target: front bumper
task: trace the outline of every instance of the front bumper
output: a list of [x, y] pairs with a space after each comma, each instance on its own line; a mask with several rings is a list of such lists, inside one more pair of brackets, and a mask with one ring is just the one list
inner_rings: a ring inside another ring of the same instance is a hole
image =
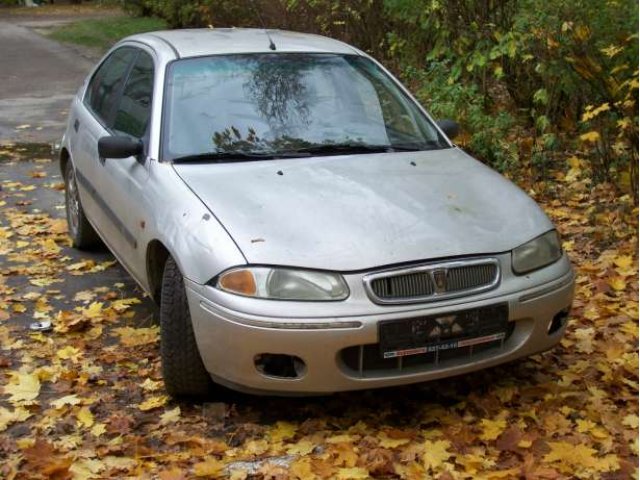
[[[246, 299], [238, 300], [245, 305], [258, 305], [259, 312], [230, 307], [229, 302], [235, 302], [237, 297], [186, 280], [186, 288], [195, 335], [204, 365], [216, 382], [234, 389], [248, 392], [286, 395], [303, 394], [324, 394], [334, 392], [393, 386], [426, 381], [465, 373], [493, 366], [549, 349], [559, 342], [566, 328], [566, 321], [552, 334], [547, 333], [553, 319], [570, 309], [574, 290], [574, 274], [565, 256], [560, 262], [540, 273], [533, 274], [519, 280], [533, 286], [529, 288], [514, 288], [513, 282], [486, 294], [430, 304], [407, 306], [380, 306], [368, 304], [365, 314], [361, 312], [364, 304], [352, 287], [352, 300], [359, 308], [344, 302], [306, 304], [307, 315], [303, 315], [304, 303]], [[509, 307], [509, 319], [513, 326], [510, 334], [500, 347], [483, 351], [476, 354], [434, 363], [403, 365], [401, 361], [397, 367], [380, 366], [369, 368], [360, 361], [358, 369], [345, 360], [344, 349], [377, 344], [379, 321], [441, 314], [491, 305], [507, 303]], [[281, 354], [299, 357], [307, 366], [298, 378], [273, 377], [260, 372], [255, 365], [255, 357], [262, 354]], [[359, 280], [350, 279], [356, 287]], [[317, 315], [324, 310], [328, 311], [326, 315]], [[266, 310], [270, 315], [261, 315]]]

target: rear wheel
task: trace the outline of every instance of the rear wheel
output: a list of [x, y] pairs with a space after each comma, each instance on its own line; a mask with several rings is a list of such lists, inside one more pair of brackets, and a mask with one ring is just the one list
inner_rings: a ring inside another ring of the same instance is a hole
[[199, 353], [191, 321], [183, 277], [172, 257], [168, 257], [164, 269], [160, 305], [161, 346], [162, 369], [166, 390], [171, 396], [194, 396], [199, 397], [208, 396], [214, 393], [214, 384], [205, 368]]
[[75, 173], [72, 163], [68, 160], [65, 171], [65, 199], [66, 213], [69, 235], [71, 237], [73, 246], [80, 249], [86, 249], [94, 246], [99, 243], [99, 237], [88, 220], [81, 205]]

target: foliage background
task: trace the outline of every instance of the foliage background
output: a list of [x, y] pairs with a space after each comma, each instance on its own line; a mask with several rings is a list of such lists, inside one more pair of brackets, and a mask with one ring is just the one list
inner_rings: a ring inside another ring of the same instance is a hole
[[[260, 26], [262, 20], [267, 27], [319, 33], [346, 41], [380, 59], [408, 84], [421, 102], [438, 118], [454, 118], [463, 125], [463, 135], [459, 143], [481, 159], [504, 172], [522, 174], [543, 180], [550, 168], [569, 167], [588, 169], [593, 182], [612, 182], [621, 190], [637, 196], [638, 132], [638, 3], [634, 0], [448, 0], [245, 0], [133, 0], [124, 4], [134, 14], [161, 16], [173, 27], [222, 26]], [[572, 159], [572, 165], [565, 165], [567, 157]]]

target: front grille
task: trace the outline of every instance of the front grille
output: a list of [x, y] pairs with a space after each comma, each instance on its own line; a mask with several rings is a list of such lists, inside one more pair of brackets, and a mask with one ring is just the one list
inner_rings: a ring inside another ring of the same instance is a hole
[[476, 265], [452, 268], [447, 271], [447, 292], [457, 292], [462, 290], [475, 288], [489, 284], [493, 282], [496, 276], [498, 268], [496, 264], [488, 264], [484, 265]]
[[372, 274], [365, 277], [365, 285], [374, 301], [381, 303], [398, 303], [414, 301], [424, 301], [447, 298], [482, 292], [497, 286], [500, 276], [499, 265], [497, 259], [483, 259], [477, 260], [460, 261], [418, 266], [405, 269]]
[[386, 299], [393, 298], [406, 298], [420, 296], [432, 295], [435, 291], [432, 280], [427, 272], [417, 273], [404, 275], [400, 275], [393, 277], [379, 278], [372, 281], [371, 286], [374, 292], [378, 297]]

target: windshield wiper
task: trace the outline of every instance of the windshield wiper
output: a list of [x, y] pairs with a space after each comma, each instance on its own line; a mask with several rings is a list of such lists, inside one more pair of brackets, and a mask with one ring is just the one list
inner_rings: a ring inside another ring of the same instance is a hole
[[238, 162], [253, 161], [269, 159], [280, 158], [282, 155], [272, 152], [247, 152], [237, 151], [235, 152], [211, 152], [181, 156], [177, 157], [172, 160], [175, 163], [204, 162], [225, 163]]
[[378, 145], [372, 144], [348, 144], [319, 144], [300, 148], [285, 152], [291, 154], [297, 154], [304, 153], [312, 155], [333, 155], [369, 153], [382, 153], [403, 152], [427, 150], [435, 149], [433, 145], [404, 144], [382, 144]]
[[417, 144], [382, 144], [378, 145], [370, 144], [344, 143], [346, 144], [323, 144], [311, 145], [289, 150], [280, 151], [252, 152], [243, 151], [215, 152], [210, 152], [180, 156], [173, 159], [174, 163], [206, 162], [221, 163], [241, 162], [283, 158], [290, 158], [329, 155], [404, 152], [430, 150], [440, 147], [428, 144], [423, 145]]
[[394, 151], [392, 145], [377, 145], [355, 144], [320, 144], [303, 147], [286, 152], [289, 153], [298, 154], [300, 153], [314, 155], [332, 155], [347, 154], [370, 153], [381, 153]]

